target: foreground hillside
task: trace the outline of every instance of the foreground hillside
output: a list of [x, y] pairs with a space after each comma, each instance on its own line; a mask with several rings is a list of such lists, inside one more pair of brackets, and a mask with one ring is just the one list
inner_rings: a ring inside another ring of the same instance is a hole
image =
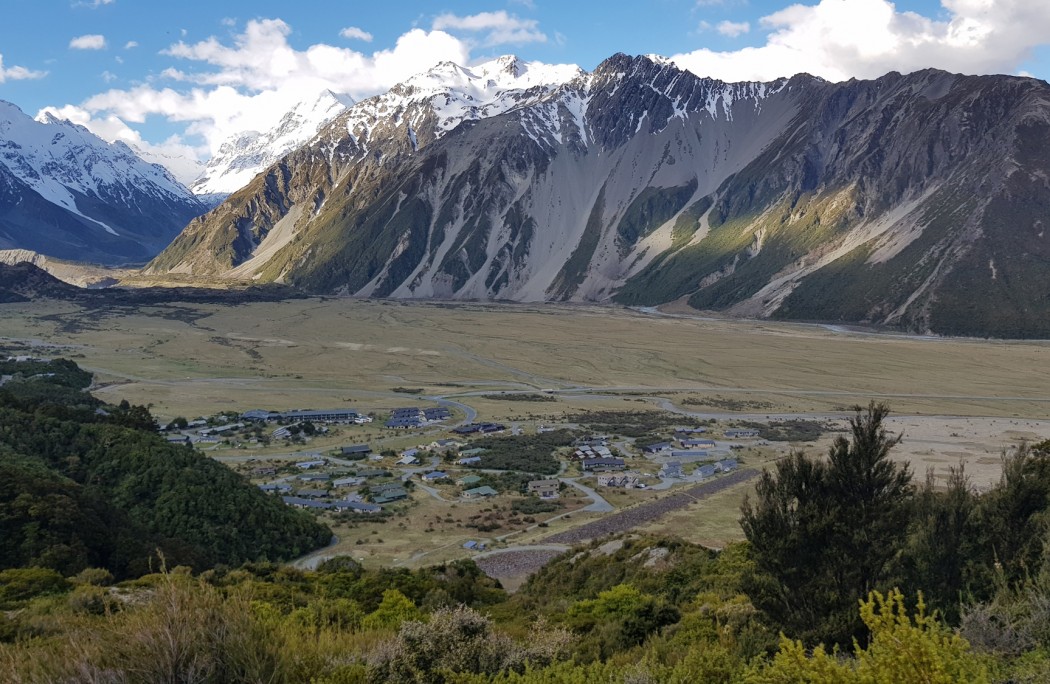
[[592, 74], [560, 72], [538, 82], [533, 67], [508, 58], [471, 70], [446, 64], [347, 110], [304, 147], [288, 155], [211, 213], [194, 221], [143, 273], [147, 280], [191, 277], [222, 282], [285, 282], [309, 291], [379, 297], [599, 301], [653, 305], [682, 299], [694, 307], [748, 316], [869, 322], [945, 333], [1024, 337], [1050, 334], [1046, 285], [1047, 242], [1042, 236], [1050, 192], [1045, 182], [1050, 151], [1050, 86], [1030, 78], [960, 76], [932, 70], [836, 84], [804, 75], [769, 83], [728, 84], [695, 76], [670, 64], [621, 54], [604, 61]]
[[223, 466], [185, 446], [168, 444], [160, 435], [146, 407], [129, 405], [107, 406], [84, 392], [92, 377], [69, 361], [0, 361], [0, 484], [0, 569], [30, 566], [49, 568], [71, 576], [88, 567], [104, 568], [117, 577], [140, 576], [160, 561], [200, 568], [262, 560], [288, 560], [327, 543], [332, 535], [322, 524], [266, 495]]
[[[469, 560], [420, 569], [366, 569], [348, 557], [332, 558], [311, 573], [263, 562], [174, 568], [121, 583], [99, 568], [60, 572], [39, 567], [12, 567], [0, 573], [0, 679], [18, 682], [85, 681], [130, 682], [413, 682], [458, 683], [817, 682], [868, 683], [1045, 682], [1050, 675], [1050, 644], [1046, 606], [1050, 603], [1047, 516], [1050, 511], [1050, 442], [1004, 455], [1002, 482], [980, 494], [959, 470], [944, 488], [915, 483], [908, 468], [887, 459], [899, 439], [883, 430], [886, 407], [873, 404], [850, 420], [850, 435], [837, 438], [825, 458], [796, 453], [765, 473], [753, 499], [743, 505], [741, 523], [748, 540], [714, 552], [673, 538], [631, 535], [604, 539], [569, 550], [537, 573], [515, 595], [507, 595]], [[55, 376], [76, 378], [73, 367], [59, 364]], [[124, 420], [142, 417], [142, 411], [127, 407]]]

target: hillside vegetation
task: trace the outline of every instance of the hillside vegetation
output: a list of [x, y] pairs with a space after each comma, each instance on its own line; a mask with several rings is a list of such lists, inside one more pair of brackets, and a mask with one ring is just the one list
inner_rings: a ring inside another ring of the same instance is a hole
[[220, 564], [236, 565], [250, 561], [291, 559], [329, 542], [331, 531], [310, 517], [259, 491], [227, 468], [186, 446], [170, 444], [156, 433], [156, 426], [146, 406], [106, 406], [85, 391], [92, 377], [67, 360], [0, 363], [0, 373], [11, 378], [0, 387], [0, 538], [4, 552], [0, 557], [0, 569], [35, 566], [73, 575], [88, 567], [104, 568], [119, 577], [138, 576], [157, 566], [158, 556], [202, 570]]
[[[944, 487], [916, 480], [908, 468], [887, 458], [899, 440], [884, 429], [885, 405], [857, 409], [848, 434], [837, 438], [824, 458], [796, 452], [765, 473], [740, 514], [746, 541], [713, 551], [671, 537], [632, 535], [601, 539], [561, 554], [510, 596], [468, 559], [419, 570], [364, 568], [349, 557], [337, 557], [308, 572], [248, 558], [246, 539], [273, 547], [292, 536], [269, 537], [282, 522], [306, 536], [314, 523], [230, 484], [236, 494], [201, 516], [178, 486], [167, 497], [148, 494], [151, 486], [184, 481], [194, 467], [225, 483], [189, 449], [159, 444], [150, 431], [148, 410], [132, 406], [101, 407], [81, 390], [88, 377], [67, 361], [25, 369], [3, 387], [4, 465], [37, 477], [34, 486], [64, 494], [64, 506], [43, 506], [51, 515], [27, 522], [26, 496], [3, 490], [4, 549], [18, 549], [0, 575], [0, 682], [306, 682], [561, 683], [738, 682], [743, 683], [1050, 682], [1050, 441], [1004, 453], [1002, 481], [987, 491], [977, 492], [958, 468]], [[116, 545], [103, 533], [124, 524], [165, 547], [170, 560], [149, 575], [105, 562], [115, 557], [136, 559], [134, 546], [121, 536], [122, 555], [100, 553]], [[27, 426], [48, 428], [50, 442], [32, 441]], [[43, 554], [31, 543], [45, 531], [54, 540]], [[272, 514], [272, 529], [238, 523]], [[75, 517], [62, 517], [76, 503]]]

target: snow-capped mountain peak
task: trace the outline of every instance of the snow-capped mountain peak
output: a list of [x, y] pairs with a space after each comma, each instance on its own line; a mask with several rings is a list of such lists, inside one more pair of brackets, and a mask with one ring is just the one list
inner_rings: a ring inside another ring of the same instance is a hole
[[143, 160], [123, 142], [107, 143], [83, 127], [45, 111], [35, 120], [11, 103], [0, 101], [0, 247], [24, 247], [54, 256], [115, 262], [148, 258], [164, 247], [183, 224], [203, 211], [203, 207], [164, 167]]
[[207, 164], [202, 174], [190, 187], [197, 195], [212, 195], [221, 198], [243, 187], [260, 172], [285, 155], [313, 138], [324, 125], [352, 106], [354, 102], [350, 96], [325, 89], [314, 98], [299, 102], [286, 113], [274, 127], [267, 131], [245, 131], [234, 135], [221, 145], [218, 152]]

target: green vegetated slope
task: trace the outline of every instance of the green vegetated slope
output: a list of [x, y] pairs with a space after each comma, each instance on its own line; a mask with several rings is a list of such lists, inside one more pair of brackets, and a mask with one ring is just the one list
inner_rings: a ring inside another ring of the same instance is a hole
[[70, 361], [60, 360], [49, 362], [0, 362], [0, 374], [14, 376], [0, 388], [0, 534], [4, 551], [0, 559], [0, 567], [42, 566], [71, 575], [86, 567], [102, 567], [121, 577], [138, 575], [156, 566], [158, 551], [172, 564], [186, 564], [202, 570], [220, 564], [238, 565], [251, 560], [281, 560], [295, 557], [329, 542], [331, 531], [310, 517], [259, 491], [227, 468], [184, 445], [171, 445], [159, 435], [145, 406], [107, 406], [84, 392], [92, 378]]
[[976, 492], [959, 469], [942, 485], [916, 482], [908, 468], [888, 458], [898, 440], [883, 429], [886, 407], [873, 404], [855, 415], [848, 433], [836, 439], [825, 458], [796, 452], [765, 473], [741, 513], [747, 541], [711, 551], [671, 537], [636, 534], [598, 540], [555, 557], [511, 596], [479, 571], [480, 563], [513, 563], [512, 557], [460, 561], [419, 570], [365, 569], [348, 557], [333, 558], [311, 573], [264, 562], [218, 567], [193, 576], [183, 568], [117, 584], [105, 570], [87, 569], [69, 577], [44, 567], [0, 570], [0, 679], [15, 681], [77, 681], [86, 673], [106, 673], [109, 681], [298, 682], [341, 684], [349, 682], [530, 683], [729, 682], [749, 683], [1043, 682], [1050, 678], [1050, 641], [1046, 606], [1050, 604], [1050, 531], [1050, 441], [1005, 454], [1003, 480], [985, 492]]

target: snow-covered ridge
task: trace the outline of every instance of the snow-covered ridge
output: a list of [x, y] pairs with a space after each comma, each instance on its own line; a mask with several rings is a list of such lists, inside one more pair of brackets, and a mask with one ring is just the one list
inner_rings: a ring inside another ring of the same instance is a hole
[[[36, 121], [11, 103], [0, 101], [0, 162], [14, 175], [47, 200], [86, 218], [84, 210], [77, 205], [75, 193], [96, 198], [108, 204], [121, 203], [128, 206], [135, 205], [143, 193], [161, 199], [185, 202], [191, 195], [164, 167], [144, 161], [122, 142], [107, 143], [81, 126], [44, 112]], [[113, 229], [100, 223], [109, 233]]]
[[408, 135], [416, 147], [420, 131], [427, 128], [426, 144], [442, 136], [464, 121], [493, 117], [515, 108], [538, 102], [558, 87], [584, 75], [584, 71], [575, 65], [551, 65], [538, 62], [524, 62], [513, 56], [504, 56], [473, 67], [465, 67], [449, 62], [443, 62], [394, 86], [386, 93], [365, 100], [351, 108], [342, 124], [365, 151], [374, 126], [388, 123], [397, 126], [406, 125]]
[[190, 187], [196, 195], [227, 195], [243, 187], [259, 173], [290, 152], [311, 140], [329, 122], [354, 104], [353, 99], [346, 95], [324, 90], [314, 99], [301, 102], [288, 111], [272, 129], [264, 132], [246, 131], [232, 137], [221, 145], [218, 153], [207, 164], [202, 174]]

